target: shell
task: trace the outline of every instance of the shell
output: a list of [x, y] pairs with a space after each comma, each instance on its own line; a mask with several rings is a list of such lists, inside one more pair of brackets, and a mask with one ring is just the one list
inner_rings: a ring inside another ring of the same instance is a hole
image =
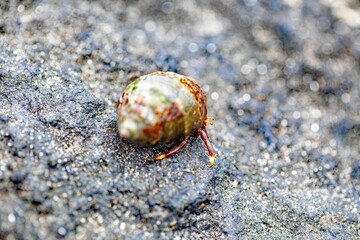
[[117, 104], [117, 130], [121, 136], [135, 143], [143, 145], [150, 145], [169, 142], [174, 140], [187, 138], [190, 134], [195, 133], [200, 129], [204, 129], [208, 121], [206, 103], [206, 95], [194, 79], [172, 72], [155, 72], [137, 78], [127, 86], [125, 90]]

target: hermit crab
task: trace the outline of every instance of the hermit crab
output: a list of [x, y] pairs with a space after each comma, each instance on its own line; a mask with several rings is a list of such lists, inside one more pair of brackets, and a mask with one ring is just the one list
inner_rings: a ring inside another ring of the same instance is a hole
[[141, 145], [151, 145], [168, 142], [181, 139], [177, 145], [169, 151], [158, 156], [154, 160], [161, 160], [177, 152], [186, 145], [191, 135], [200, 135], [209, 153], [210, 159], [210, 166], [214, 165], [215, 152], [213, 146], [210, 141], [206, 129], [206, 125], [211, 124], [212, 118], [207, 117], [206, 96], [199, 85], [192, 78], [171, 72], [155, 72], [150, 74], [138, 77], [131, 83], [126, 88], [116, 105], [117, 111], [117, 122], [116, 127], [119, 134], [124, 138]]

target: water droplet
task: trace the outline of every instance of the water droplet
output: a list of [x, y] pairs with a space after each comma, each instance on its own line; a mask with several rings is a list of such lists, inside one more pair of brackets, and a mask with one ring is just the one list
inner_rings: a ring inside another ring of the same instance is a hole
[[17, 9], [17, 10], [19, 13], [23, 12], [25, 8], [24, 5], [20, 4]]
[[313, 132], [317, 132], [319, 129], [319, 125], [316, 123], [312, 123], [311, 125], [311, 129]]
[[257, 66], [257, 73], [261, 75], [265, 75], [267, 72], [267, 66], [265, 64], [261, 64]]
[[219, 98], [219, 94], [217, 92], [213, 92], [211, 95], [211, 97], [213, 100], [217, 100]]
[[120, 225], [120, 230], [125, 230], [126, 225], [123, 221]]
[[286, 127], [288, 123], [289, 122], [285, 119], [281, 120], [281, 125], [284, 127]]
[[9, 214], [8, 217], [8, 221], [12, 223], [16, 221], [16, 218], [14, 214]]
[[156, 29], [156, 25], [154, 21], [150, 20], [148, 21], [146, 21], [144, 25], [145, 28], [147, 32], [152, 32]]
[[58, 230], [58, 233], [63, 236], [67, 233], [67, 231], [64, 227], [60, 227]]
[[193, 53], [197, 52], [199, 48], [197, 44], [195, 43], [190, 43], [188, 47], [188, 50]]
[[216, 46], [214, 43], [209, 43], [206, 47], [207, 52], [212, 53], [214, 53], [215, 52], [217, 47]]
[[242, 74], [247, 75], [251, 72], [251, 66], [247, 64], [245, 64], [240, 68], [242, 69], [240, 69]]
[[299, 119], [301, 116], [300, 112], [296, 111], [293, 113], [293, 118], [295, 119]]
[[243, 95], [243, 99], [245, 102], [250, 100], [251, 98], [251, 96], [250, 95], [246, 93], [246, 94]]
[[313, 81], [313, 82], [310, 83], [310, 89], [313, 91], [318, 91], [319, 87], [319, 86], [318, 82]]

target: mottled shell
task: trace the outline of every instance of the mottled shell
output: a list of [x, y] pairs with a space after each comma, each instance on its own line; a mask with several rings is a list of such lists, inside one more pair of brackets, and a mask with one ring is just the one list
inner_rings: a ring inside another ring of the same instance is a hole
[[151, 144], [163, 143], [184, 137], [192, 133], [203, 126], [207, 114], [206, 103], [206, 96], [195, 80], [185, 76], [171, 72], [154, 72], [154, 73], [142, 76], [138, 78], [126, 87], [125, 91], [118, 102], [117, 109], [117, 130], [121, 136], [134, 142], [140, 144]]

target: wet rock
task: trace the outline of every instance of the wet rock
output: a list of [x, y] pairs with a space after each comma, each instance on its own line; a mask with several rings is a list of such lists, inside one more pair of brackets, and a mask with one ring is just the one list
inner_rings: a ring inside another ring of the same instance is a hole
[[[336, 8], [325, 1], [186, 1], [159, 2], [147, 1], [106, 1], [97, 2], [55, 1], [10, 1], [0, 5], [0, 203], [0, 238], [73, 239], [182, 239], [303, 238], [340, 239], [359, 238], [359, 108], [359, 28], [356, 24], [358, 3], [339, 3]], [[217, 150], [216, 164], [212, 169], [208, 165], [208, 156], [201, 140], [194, 137], [184, 149], [170, 158], [156, 162], [152, 159], [175, 143], [150, 147], [139, 147], [119, 137], [115, 129], [116, 118], [115, 105], [121, 93], [134, 75], [158, 70], [179, 72], [197, 79], [207, 94], [209, 116], [215, 117], [214, 126], [208, 128], [209, 135]], [[351, 21], [340, 10], [353, 12]]]

